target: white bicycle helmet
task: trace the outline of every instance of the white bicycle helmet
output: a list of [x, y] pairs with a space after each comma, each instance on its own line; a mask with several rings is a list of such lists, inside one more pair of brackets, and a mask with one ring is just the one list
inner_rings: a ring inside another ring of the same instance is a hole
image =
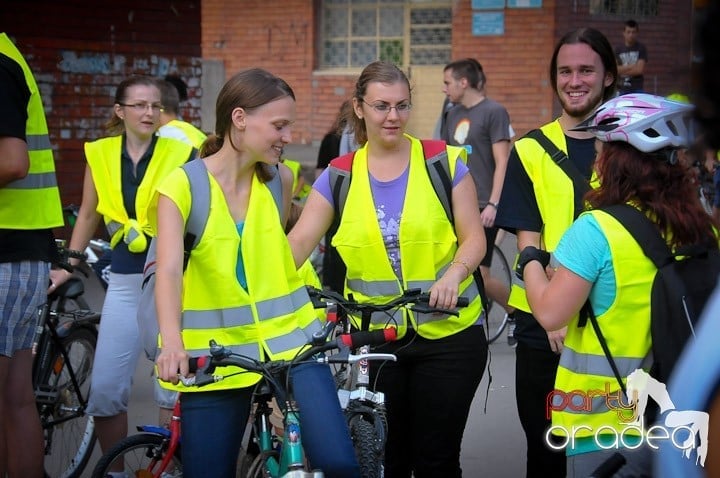
[[604, 142], [620, 141], [629, 143], [639, 150], [648, 153], [657, 151], [664, 148], [688, 148], [693, 140], [692, 114], [693, 106], [687, 103], [669, 100], [663, 97], [647, 94], [628, 94], [611, 99], [599, 107], [595, 114], [576, 127], [572, 131], [588, 131], [594, 134], [596, 138]]

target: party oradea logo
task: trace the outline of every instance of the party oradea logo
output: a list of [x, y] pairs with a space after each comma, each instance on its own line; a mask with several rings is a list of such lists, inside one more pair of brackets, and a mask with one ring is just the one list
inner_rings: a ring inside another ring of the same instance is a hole
[[[674, 447], [681, 451], [686, 459], [691, 459], [692, 451], [696, 452], [695, 463], [704, 466], [708, 448], [709, 414], [703, 411], [689, 410], [677, 410], [668, 393], [665, 384], [657, 380], [641, 369], [637, 369], [627, 376], [627, 395], [630, 400], [625, 400], [621, 391], [611, 391], [611, 383], [606, 383], [605, 390], [593, 390], [585, 392], [578, 390], [570, 392], [554, 390], [548, 395], [546, 408], [548, 419], [553, 411], [567, 410], [571, 412], [589, 413], [593, 411], [593, 399], [604, 398], [604, 405], [608, 410], [616, 412], [620, 425], [604, 425], [596, 428], [586, 425], [577, 425], [569, 429], [563, 426], [554, 425], [548, 429], [545, 435], [545, 443], [553, 449], [575, 448], [579, 432], [583, 437], [592, 436], [596, 445], [601, 449], [636, 449], [645, 445], [656, 451], [663, 441], [670, 441]], [[660, 421], [646, 429], [643, 422], [643, 416], [650, 397], [658, 404]]]

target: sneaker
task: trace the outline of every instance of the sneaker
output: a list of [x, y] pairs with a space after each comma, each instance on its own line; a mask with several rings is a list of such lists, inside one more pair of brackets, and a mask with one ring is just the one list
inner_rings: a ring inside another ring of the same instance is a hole
[[517, 340], [514, 335], [515, 328], [516, 324], [515, 319], [513, 314], [506, 314], [507, 318], [507, 331], [508, 329], [507, 340], [508, 346], [514, 348], [517, 344]]

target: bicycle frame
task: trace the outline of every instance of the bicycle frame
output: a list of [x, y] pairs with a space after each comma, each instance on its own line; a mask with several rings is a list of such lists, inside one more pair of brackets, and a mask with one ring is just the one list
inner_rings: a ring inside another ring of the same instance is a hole
[[33, 380], [36, 402], [38, 407], [54, 405], [57, 398], [57, 390], [47, 390], [42, 387], [59, 364], [49, 363], [56, 356], [55, 352], [59, 351], [63, 360], [68, 366], [67, 370], [73, 387], [80, 402], [80, 406], [73, 410], [69, 410], [72, 414], [65, 416], [61, 419], [43, 423], [44, 428], [52, 427], [83, 415], [87, 402], [87, 397], [83, 395], [75, 372], [72, 367], [67, 351], [61, 341], [75, 328], [84, 327], [95, 332], [94, 326], [89, 325], [99, 323], [99, 314], [87, 310], [77, 311], [69, 313], [60, 313], [50, 309], [49, 302], [38, 308], [38, 322], [36, 330], [36, 338], [33, 343], [33, 351], [35, 355], [33, 366]]

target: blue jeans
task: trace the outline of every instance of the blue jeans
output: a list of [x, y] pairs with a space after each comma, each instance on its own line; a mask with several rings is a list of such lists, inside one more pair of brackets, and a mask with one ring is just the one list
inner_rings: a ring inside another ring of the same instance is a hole
[[[181, 425], [183, 474], [185, 478], [207, 477], [230, 478], [235, 476], [236, 463], [242, 440], [242, 436], [248, 420], [254, 387], [223, 391], [185, 393], [181, 396], [182, 418]], [[312, 467], [321, 469], [327, 478], [354, 478], [359, 476], [359, 467], [356, 460], [346, 421], [340, 407], [334, 382], [328, 366], [319, 364], [302, 364], [293, 368], [291, 374], [294, 397], [299, 407], [303, 446]]]

